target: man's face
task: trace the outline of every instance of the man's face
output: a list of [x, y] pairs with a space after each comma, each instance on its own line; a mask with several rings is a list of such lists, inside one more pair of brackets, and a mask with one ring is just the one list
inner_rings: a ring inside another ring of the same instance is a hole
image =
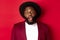
[[24, 15], [28, 22], [32, 23], [33, 22], [34, 22], [33, 18], [36, 16], [36, 12], [33, 7], [29, 7], [31, 6], [27, 7], [26, 7], [24, 11]]

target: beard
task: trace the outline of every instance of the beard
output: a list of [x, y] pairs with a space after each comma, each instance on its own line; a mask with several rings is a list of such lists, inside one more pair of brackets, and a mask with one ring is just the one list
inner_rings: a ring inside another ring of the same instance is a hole
[[36, 17], [33, 17], [32, 20], [32, 22], [30, 22], [29, 23], [28, 18], [24, 18], [27, 19], [25, 21], [30, 25], [34, 24], [35, 22], [36, 24]]

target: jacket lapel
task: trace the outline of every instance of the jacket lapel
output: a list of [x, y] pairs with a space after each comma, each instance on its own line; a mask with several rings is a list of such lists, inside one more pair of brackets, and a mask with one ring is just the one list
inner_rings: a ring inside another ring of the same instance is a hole
[[[24, 21], [21, 25], [21, 30], [20, 28], [21, 32], [20, 34], [21, 38], [20, 40], [27, 40], [26, 35], [25, 23]], [[21, 35], [22, 35], [22, 36], [21, 37]]]
[[38, 26], [38, 40], [44, 40], [44, 32], [42, 26], [43, 25], [39, 22], [37, 22]]

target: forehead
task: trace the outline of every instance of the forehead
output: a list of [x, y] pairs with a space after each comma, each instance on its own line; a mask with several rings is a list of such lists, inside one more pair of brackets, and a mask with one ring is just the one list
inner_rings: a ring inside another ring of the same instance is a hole
[[28, 9], [33, 10], [34, 10], [34, 8], [30, 6], [29, 6], [24, 9], [26, 10], [30, 10]]

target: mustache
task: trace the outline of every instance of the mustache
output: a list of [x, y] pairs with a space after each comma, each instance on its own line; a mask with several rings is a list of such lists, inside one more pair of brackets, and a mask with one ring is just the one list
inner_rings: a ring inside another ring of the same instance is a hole
[[35, 18], [33, 16], [29, 16], [28, 19], [31, 18]]

